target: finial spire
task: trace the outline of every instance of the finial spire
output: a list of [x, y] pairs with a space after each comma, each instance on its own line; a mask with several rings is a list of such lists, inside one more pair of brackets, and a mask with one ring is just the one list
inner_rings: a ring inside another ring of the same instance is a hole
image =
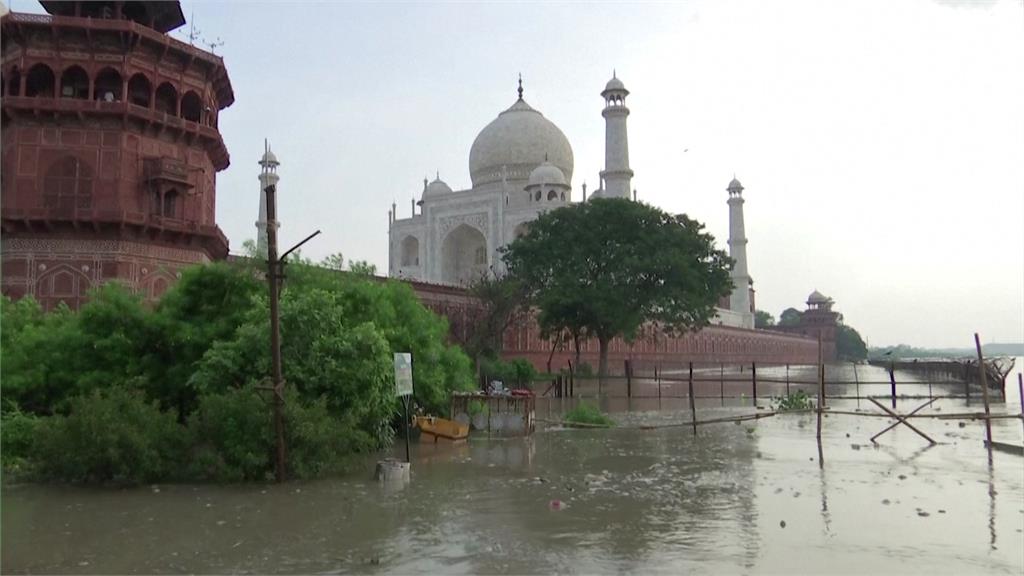
[[549, 161], [548, 154], [549, 153], [545, 152], [545, 162], [548, 162]]
[[613, 78], [617, 78], [617, 72], [615, 68], [613, 68]]
[[519, 100], [523, 100], [523, 96], [522, 77], [520, 72], [518, 80], [518, 96]]
[[436, 170], [435, 174], [436, 178], [436, 180], [440, 180], [439, 175], [439, 170]]

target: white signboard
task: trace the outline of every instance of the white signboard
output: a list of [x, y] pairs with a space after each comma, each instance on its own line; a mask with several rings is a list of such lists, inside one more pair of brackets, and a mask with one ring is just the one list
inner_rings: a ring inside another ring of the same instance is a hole
[[395, 387], [397, 396], [413, 395], [412, 359], [411, 353], [394, 353]]

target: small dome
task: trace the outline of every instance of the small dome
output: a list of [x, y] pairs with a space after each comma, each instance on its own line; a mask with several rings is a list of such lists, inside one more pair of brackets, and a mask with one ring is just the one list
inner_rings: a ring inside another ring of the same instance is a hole
[[436, 179], [428, 184], [425, 189], [423, 196], [426, 197], [432, 197], [454, 192], [446, 183], [437, 177]]
[[263, 156], [259, 164], [265, 166], [276, 166], [281, 165], [274, 153], [268, 149]]
[[534, 185], [551, 184], [565, 186], [567, 185], [564, 175], [558, 167], [545, 160], [545, 161], [536, 168], [530, 173], [528, 185], [532, 186]]
[[809, 296], [807, 302], [809, 304], [818, 304], [827, 303], [831, 300], [825, 296], [815, 289]]
[[605, 91], [625, 91], [625, 87], [622, 81], [613, 75], [613, 78], [606, 83]]
[[729, 184], [727, 190], [729, 191], [738, 190], [742, 191], [744, 189], [740, 182], [734, 177]]

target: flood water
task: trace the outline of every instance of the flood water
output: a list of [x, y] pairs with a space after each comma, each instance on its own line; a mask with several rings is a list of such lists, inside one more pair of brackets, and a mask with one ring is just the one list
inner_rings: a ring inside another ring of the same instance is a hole
[[[819, 466], [814, 415], [783, 415], [752, 422], [706, 425], [694, 436], [690, 427], [639, 428], [689, 421], [689, 406], [684, 399], [605, 400], [621, 427], [609, 430], [580, 430], [541, 425], [531, 439], [476, 438], [463, 445], [413, 445], [411, 483], [387, 487], [372, 480], [375, 457], [344, 478], [280, 485], [167, 485], [109, 489], [22, 484], [2, 488], [2, 571], [6, 573], [619, 573], [893, 573], [1023, 573], [1024, 563], [1024, 457], [983, 449], [983, 424], [919, 419], [913, 423], [941, 443], [933, 448], [903, 425], [880, 438], [876, 448], [867, 440], [891, 422], [887, 419], [831, 415], [823, 421], [824, 466]], [[754, 412], [752, 407], [703, 399], [697, 405], [700, 419]], [[1019, 419], [994, 422], [995, 440], [1020, 444], [1024, 435]], [[963, 399], [937, 401], [935, 409], [949, 413], [966, 411]], [[538, 417], [564, 409], [560, 401], [540, 402]], [[1019, 411], [1015, 393], [1007, 405], [997, 404], [994, 411]], [[855, 400], [836, 400], [831, 406], [856, 409]], [[900, 400], [900, 411], [912, 410], [920, 400]]]

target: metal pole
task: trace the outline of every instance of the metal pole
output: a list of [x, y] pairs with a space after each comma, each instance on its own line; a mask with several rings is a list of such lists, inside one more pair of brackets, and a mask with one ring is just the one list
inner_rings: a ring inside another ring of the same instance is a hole
[[859, 408], [860, 397], [859, 386], [859, 377], [857, 371], [857, 366], [856, 361], [852, 361], [853, 369], [855, 377], [856, 386], [857, 406]]
[[788, 397], [790, 394], [790, 384], [789, 373], [790, 367], [788, 363], [786, 365], [786, 393]]
[[405, 444], [406, 462], [411, 463], [410, 454], [410, 426], [409, 405], [411, 400], [411, 396], [403, 396], [403, 404], [405, 408]]
[[282, 374], [280, 336], [279, 300], [280, 279], [282, 275], [277, 257], [277, 248], [275, 186], [271, 185], [265, 189], [266, 201], [268, 251], [268, 273], [270, 308], [272, 371], [272, 381], [274, 397], [273, 408], [273, 415], [276, 440], [276, 457], [275, 478], [278, 483], [285, 481], [285, 472], [286, 454], [283, 411], [284, 400], [283, 395], [284, 384]]
[[697, 431], [697, 425], [695, 407], [693, 384], [693, 363], [689, 361], [689, 402], [691, 410], [693, 433], [696, 437]]
[[983, 399], [986, 417], [985, 422], [987, 443], [990, 451], [992, 447], [992, 436], [990, 415], [989, 394], [986, 379], [985, 368], [979, 336], [976, 332], [974, 335], [976, 346], [979, 365], [979, 376], [983, 394]]
[[891, 387], [891, 405], [894, 410], [896, 407], [896, 384], [894, 374], [894, 369], [892, 361], [889, 368], [889, 375]]
[[753, 406], [756, 407], [757, 405], [757, 389], [756, 366], [756, 361], [752, 365], [752, 384]]

